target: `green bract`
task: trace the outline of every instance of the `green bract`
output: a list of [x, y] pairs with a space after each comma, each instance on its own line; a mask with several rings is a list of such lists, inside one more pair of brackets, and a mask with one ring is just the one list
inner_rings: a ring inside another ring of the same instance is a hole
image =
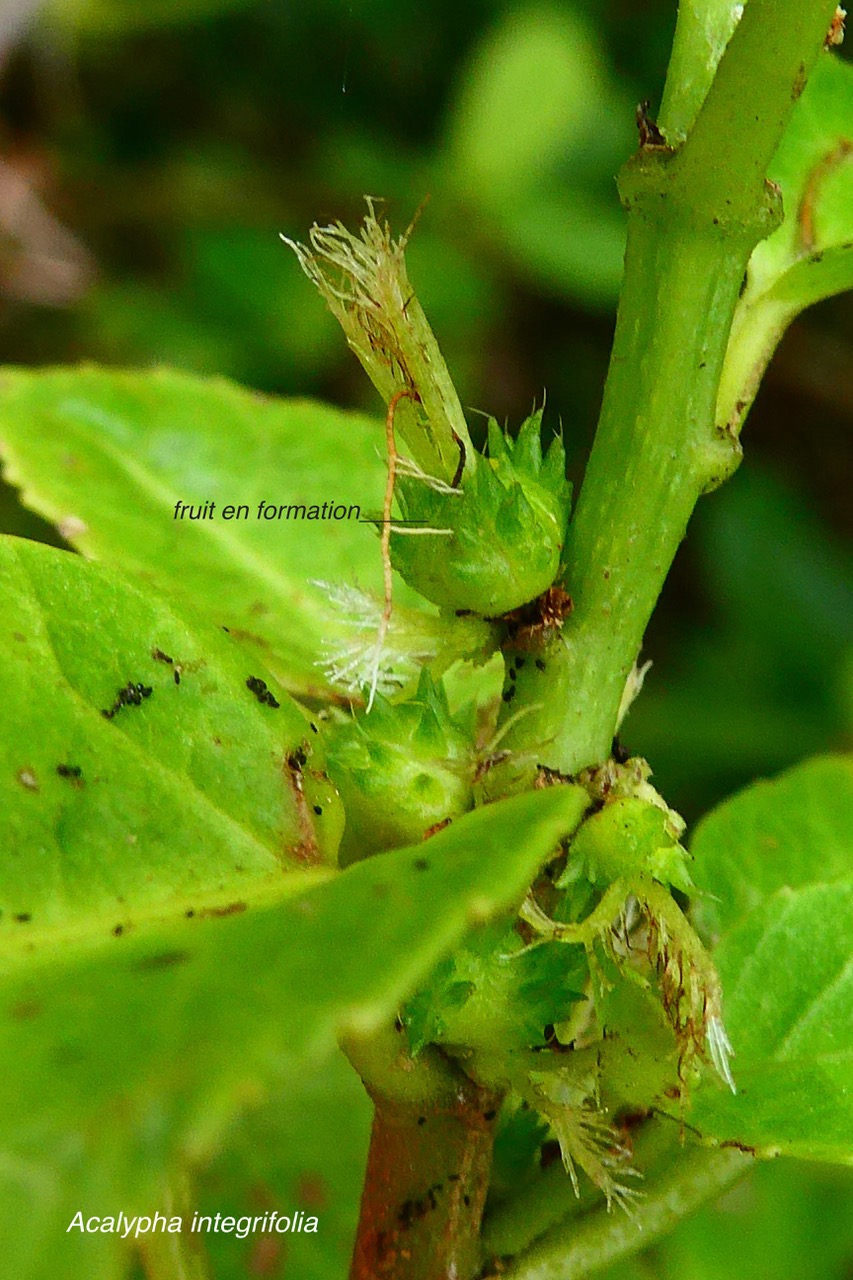
[[[543, 456], [540, 437], [542, 410], [526, 419], [515, 442], [490, 418], [488, 434], [488, 456], [479, 458], [477, 468], [466, 470], [461, 489], [430, 485], [428, 480], [408, 474], [399, 478], [396, 491], [404, 518], [436, 532], [414, 536], [395, 530], [391, 540], [392, 562], [407, 582], [434, 604], [493, 617], [512, 610], [536, 598], [552, 584], [558, 574], [572, 490], [565, 477], [565, 457], [562, 442], [557, 438]], [[425, 552], [424, 541], [433, 545]]]
[[346, 806], [346, 827], [341, 852], [343, 864], [384, 850], [420, 841], [430, 828], [471, 808], [475, 750], [469, 735], [451, 718], [442, 686], [435, 684], [424, 670], [414, 699], [394, 706], [378, 695], [369, 716], [360, 716], [335, 724], [328, 733], [330, 771]]
[[668, 813], [656, 804], [634, 797], [621, 797], [606, 803], [603, 809], [585, 821], [573, 841], [570, 856], [572, 873], [577, 865], [592, 883], [606, 884], [625, 876], [646, 872], [662, 883], [672, 885], [686, 893], [691, 889], [691, 881], [685, 863], [687, 855], [673, 833]]
[[[406, 1004], [402, 1016], [411, 1048], [418, 1053], [427, 1043], [464, 1047], [466, 1052], [475, 1051], [499, 1058], [507, 1071], [505, 1058], [516, 1052], [545, 1042], [545, 1027], [568, 1019], [573, 1005], [583, 1001], [589, 971], [582, 947], [524, 947], [513, 925], [502, 922], [471, 938], [468, 944], [440, 962], [422, 989]], [[578, 795], [578, 813], [582, 811], [582, 797]]]

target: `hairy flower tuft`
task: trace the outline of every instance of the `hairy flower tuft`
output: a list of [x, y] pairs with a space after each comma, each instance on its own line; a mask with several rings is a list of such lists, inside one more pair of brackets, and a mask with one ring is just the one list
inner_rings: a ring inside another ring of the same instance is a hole
[[405, 249], [414, 224], [399, 238], [393, 238], [387, 221], [377, 215], [377, 200], [367, 197], [367, 212], [358, 234], [353, 234], [340, 222], [310, 228], [308, 246], [282, 236], [344, 330], [348, 342], [387, 405], [401, 390], [409, 394], [397, 410], [397, 429], [414, 459], [426, 472], [448, 482], [457, 474], [461, 455], [471, 470], [476, 466], [464, 414], [436, 340], [409, 281], [405, 261]]
[[376, 695], [394, 699], [413, 690], [424, 667], [430, 667], [437, 677], [456, 659], [483, 660], [494, 649], [494, 627], [480, 619], [448, 617], [400, 607], [395, 608], [386, 627], [382, 627], [383, 605], [379, 598], [354, 586], [315, 582], [325, 593], [334, 617], [334, 638], [325, 641], [319, 664], [329, 680], [351, 699], [360, 700], [363, 696], [371, 707]]
[[576, 1166], [580, 1167], [604, 1196], [609, 1210], [616, 1204], [631, 1216], [631, 1205], [642, 1193], [624, 1183], [624, 1179], [642, 1177], [638, 1170], [631, 1168], [629, 1152], [623, 1147], [619, 1135], [608, 1122], [594, 1095], [594, 1086], [584, 1088], [584, 1081], [567, 1068], [555, 1070], [529, 1073], [529, 1101], [548, 1121], [559, 1143], [564, 1166], [571, 1180], [576, 1197], [580, 1194]]

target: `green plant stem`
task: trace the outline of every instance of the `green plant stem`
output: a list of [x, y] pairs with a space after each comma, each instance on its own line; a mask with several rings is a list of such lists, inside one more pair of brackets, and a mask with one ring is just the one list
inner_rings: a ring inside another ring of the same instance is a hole
[[749, 219], [760, 203], [765, 178], [793, 108], [820, 53], [837, 5], [831, 0], [748, 0], [741, 20], [720, 61], [710, 89], [681, 152], [683, 172], [695, 208], [700, 209], [705, 201], [719, 204], [729, 215]]
[[700, 0], [679, 4], [676, 29], [658, 121], [669, 142], [674, 145], [685, 138], [712, 83], [717, 65], [736, 25], [736, 14], [731, 0]]
[[576, 605], [561, 637], [552, 642], [544, 656], [546, 671], [526, 662], [517, 682], [514, 707], [539, 702], [544, 708], [519, 722], [506, 745], [518, 749], [536, 749], [540, 762], [569, 775], [603, 760], [609, 753], [623, 691], [657, 597], [699, 494], [724, 478], [738, 463], [737, 441], [716, 437], [713, 424], [717, 389], [727, 336], [751, 240], [745, 236], [728, 236], [717, 228], [685, 229], [676, 214], [670, 227], [666, 199], [660, 216], [643, 201], [630, 218], [625, 283], [602, 416], [570, 538], [570, 566], [565, 583]]
[[457, 1098], [462, 1078], [456, 1068], [434, 1048], [428, 1046], [415, 1056], [408, 1051], [405, 1034], [388, 1025], [367, 1036], [348, 1034], [340, 1038], [341, 1048], [373, 1097], [380, 1096], [390, 1101], [416, 1108], [430, 1102], [453, 1106]]
[[794, 101], [819, 53], [835, 6], [822, 0], [750, 0], [688, 138], [677, 153], [653, 146], [641, 149], [620, 175], [620, 192], [629, 214], [625, 278], [600, 422], [568, 542], [566, 584], [576, 606], [563, 631], [544, 651], [545, 672], [528, 662], [518, 677], [514, 707], [545, 704], [516, 723], [504, 744], [568, 775], [606, 758], [617, 724], [624, 688], [638, 654], [646, 626], [696, 502], [735, 470], [741, 453], [736, 437], [714, 425], [718, 388], [739, 290], [752, 249], [778, 222], [778, 199], [764, 178]]
[[707, 1200], [718, 1194], [739, 1177], [754, 1163], [753, 1158], [735, 1150], [700, 1149], [673, 1162], [670, 1172], [662, 1174], [634, 1206], [630, 1217], [623, 1213], [610, 1214], [603, 1207], [579, 1219], [573, 1218], [566, 1224], [552, 1228], [500, 1272], [502, 1280], [585, 1280], [588, 1276], [652, 1243]]

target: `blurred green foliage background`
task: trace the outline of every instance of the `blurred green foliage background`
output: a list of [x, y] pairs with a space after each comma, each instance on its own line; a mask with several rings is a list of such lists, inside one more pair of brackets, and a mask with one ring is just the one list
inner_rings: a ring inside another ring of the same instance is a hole
[[[225, 374], [262, 390], [379, 409], [354, 358], [277, 233], [303, 238], [312, 220], [359, 220], [364, 193], [386, 198], [388, 216], [401, 232], [420, 209], [409, 253], [410, 272], [466, 404], [517, 424], [547, 391], [546, 424], [564, 430], [574, 480], [580, 480], [602, 393], [621, 270], [623, 226], [613, 175], [635, 145], [634, 107], [642, 99], [659, 102], [676, 0], [161, 0], [2, 0], [0, 7], [0, 361], [27, 365], [85, 360]], [[745, 431], [746, 460], [732, 483], [702, 502], [646, 640], [655, 667], [623, 734], [629, 747], [649, 757], [663, 793], [691, 819], [733, 788], [820, 750], [849, 748], [853, 709], [851, 513], [848, 441], [853, 410], [853, 301], [848, 297], [823, 305], [800, 320], [781, 347]], [[853, 1277], [848, 1186], [833, 1173], [786, 1173], [765, 1170], [753, 1188], [749, 1231], [777, 1245], [743, 1251], [731, 1229], [742, 1201], [696, 1228], [687, 1254], [658, 1254], [630, 1276]], [[0, 523], [8, 530], [53, 538], [6, 490], [0, 492]], [[815, 1253], [810, 1205], [847, 1233]], [[773, 1225], [782, 1215], [791, 1234], [783, 1259]]]

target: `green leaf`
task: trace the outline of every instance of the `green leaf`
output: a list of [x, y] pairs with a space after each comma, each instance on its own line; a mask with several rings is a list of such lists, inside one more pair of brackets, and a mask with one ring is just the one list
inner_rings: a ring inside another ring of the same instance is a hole
[[853, 1249], [853, 1217], [850, 1212], [853, 1171], [804, 1165], [789, 1160], [757, 1165], [744, 1182], [678, 1224], [673, 1232], [644, 1249], [638, 1258], [601, 1271], [600, 1280], [696, 1280], [728, 1280], [736, 1274], [740, 1280], [802, 1280], [843, 1280]]
[[[749, 264], [750, 289], [765, 292], [771, 287], [776, 291], [785, 272], [797, 263], [827, 281], [820, 297], [850, 286], [853, 281], [853, 161], [853, 68], [836, 56], [821, 57], [797, 105], [768, 175], [781, 187], [786, 217], [775, 233], [758, 245]], [[845, 268], [840, 257], [826, 259], [828, 249], [848, 249]], [[838, 284], [830, 283], [831, 272], [840, 272]], [[792, 301], [796, 301], [795, 292], [789, 289]]]
[[711, 937], [726, 933], [781, 888], [797, 889], [816, 882], [829, 883], [849, 877], [853, 866], [853, 758], [832, 756], [813, 759], [788, 771], [775, 780], [755, 783], [708, 814], [696, 828], [691, 844], [693, 878], [701, 894], [693, 910], [701, 929]]
[[[255, 1230], [241, 1239], [235, 1232], [184, 1236], [191, 1256], [193, 1243], [201, 1242], [210, 1257], [210, 1274], [218, 1280], [241, 1280], [260, 1273], [260, 1260], [284, 1256], [298, 1280], [325, 1280], [346, 1274], [357, 1220], [371, 1117], [371, 1105], [361, 1081], [338, 1050], [325, 1063], [271, 1091], [263, 1103], [237, 1119], [226, 1135], [225, 1144], [209, 1165], [199, 1171], [188, 1213], [230, 1216], [262, 1215], [272, 1209], [291, 1217], [296, 1208], [319, 1216], [318, 1233], [277, 1235]], [[145, 1198], [142, 1186], [129, 1199], [122, 1183], [124, 1127], [118, 1127], [114, 1168], [108, 1167], [106, 1146], [97, 1161], [90, 1145], [79, 1147], [73, 1129], [57, 1137], [52, 1151], [43, 1140], [32, 1161], [7, 1159], [0, 1174], [0, 1246], [3, 1250], [4, 1275], [17, 1280], [33, 1280], [58, 1276], [74, 1280], [126, 1280], [129, 1260], [127, 1244], [114, 1234], [67, 1232], [68, 1223], [82, 1207], [85, 1215], [128, 1212], [130, 1204]], [[157, 1187], [141, 1211], [147, 1214], [166, 1207], [168, 1191]]]
[[457, 173], [473, 188], [485, 188], [489, 196], [509, 193], [518, 181], [529, 184], [533, 176], [549, 170], [562, 155], [566, 144], [595, 131], [601, 122], [600, 106], [610, 92], [606, 68], [592, 28], [575, 12], [539, 5], [530, 5], [511, 11], [482, 44], [464, 82], [463, 92], [455, 109], [451, 150], [455, 153]]
[[[383, 437], [373, 420], [308, 402], [270, 400], [219, 379], [205, 380], [174, 372], [129, 373], [86, 368], [34, 372], [5, 370], [0, 381], [0, 448], [9, 481], [23, 488], [23, 502], [55, 524], [72, 545], [88, 556], [107, 559], [162, 589], [173, 591], [242, 637], [292, 691], [323, 696], [329, 687], [317, 665], [324, 643], [349, 636], [344, 620], [334, 613], [320, 582], [353, 582], [381, 593], [381, 565], [374, 530], [357, 519], [256, 518], [261, 501], [273, 507], [361, 508], [361, 515], [381, 508], [385, 470], [377, 449]], [[218, 504], [211, 520], [174, 519], [176, 502], [200, 508], [208, 501]], [[226, 506], [248, 506], [248, 519], [222, 519]]]
[[744, 288], [735, 316], [719, 392], [718, 421], [737, 429], [756, 392], [763, 370], [789, 322], [802, 310], [820, 300], [853, 287], [853, 68], [834, 55], [821, 56], [796, 106], [768, 175], [782, 191], [785, 218], [779, 229], [757, 246], [750, 260]]
[[688, 1117], [703, 1136], [754, 1147], [759, 1155], [790, 1154], [818, 1160], [853, 1163], [853, 985], [853, 879], [777, 891], [716, 949], [715, 957], [725, 993], [725, 1021], [736, 1054], [734, 1068], [739, 1093], [735, 1097], [705, 1082], [698, 1092]]
[[[187, 616], [146, 589], [82, 558], [24, 540], [1, 538], [0, 543], [0, 678], [4, 690], [0, 739], [0, 954], [21, 953], [68, 936], [106, 936], [162, 909], [220, 909], [236, 899], [281, 892], [283, 874], [333, 861], [342, 825], [341, 805], [323, 770], [323, 755], [307, 718], [262, 666], [254, 665], [221, 629]], [[246, 683], [265, 676], [271, 686], [262, 704]], [[132, 698], [123, 705], [117, 693], [130, 686]]]
[[724, 1020], [735, 1053], [733, 1069], [739, 1094], [732, 1096], [705, 1079], [688, 1114], [703, 1136], [756, 1148], [761, 1156], [783, 1152], [814, 1159], [853, 1163], [853, 1102], [849, 1087], [853, 1064], [853, 761], [848, 757], [821, 757], [792, 769], [774, 781], [756, 783], [705, 817], [693, 838], [694, 879], [701, 893], [694, 912], [705, 932], [719, 941], [713, 956], [722, 983]]
[[[161, 906], [158, 920], [131, 920], [120, 938], [97, 931], [73, 944], [66, 939], [20, 954], [6, 978], [6, 1020], [29, 1064], [23, 1080], [6, 1078], [8, 1108], [0, 1125], [14, 1130], [25, 1112], [62, 1114], [108, 1101], [120, 1080], [123, 1094], [168, 1084], [177, 1097], [190, 1084], [209, 1097], [221, 1091], [221, 1076], [284, 1075], [306, 1058], [331, 1048], [335, 1030], [347, 1026], [365, 1032], [379, 1025], [396, 1004], [467, 931], [518, 902], [536, 869], [579, 818], [587, 797], [577, 788], [555, 788], [544, 801], [538, 792], [492, 805], [465, 816], [424, 844], [369, 859], [312, 888], [300, 879], [298, 897], [285, 885], [265, 902], [240, 904], [245, 910], [201, 910], [187, 917], [181, 900]], [[58, 1069], [56, 1088], [45, 1093], [46, 1068]], [[61, 1043], [76, 1048], [59, 1064], [53, 1058]], [[95, 1079], [92, 1063], [107, 1054]]]

